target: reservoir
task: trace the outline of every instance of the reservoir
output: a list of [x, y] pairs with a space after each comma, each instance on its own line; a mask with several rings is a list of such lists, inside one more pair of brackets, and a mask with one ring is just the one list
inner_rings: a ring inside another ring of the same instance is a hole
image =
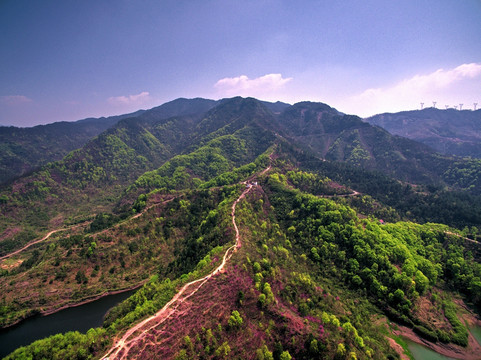
[[89, 303], [75, 307], [68, 308], [47, 316], [36, 316], [29, 318], [14, 326], [0, 331], [0, 358], [4, 357], [19, 347], [27, 345], [34, 341], [59, 333], [64, 333], [70, 331], [78, 331], [85, 334], [90, 328], [102, 326], [103, 318], [110, 309], [133, 294], [137, 290], [132, 290], [112, 295], [109, 295]]
[[407, 344], [408, 344], [408, 348], [415, 360], [445, 360], [454, 359], [435, 352], [432, 350], [422, 345], [405, 338], [404, 339]]
[[478, 343], [481, 345], [481, 327], [477, 326], [472, 326], [474, 327], [470, 327], [469, 330]]

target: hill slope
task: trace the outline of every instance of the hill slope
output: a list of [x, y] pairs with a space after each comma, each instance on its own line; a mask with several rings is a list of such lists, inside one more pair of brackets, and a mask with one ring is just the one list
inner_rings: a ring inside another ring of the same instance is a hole
[[[445, 171], [469, 164], [463, 160], [441, 156], [420, 143], [394, 136], [355, 117], [344, 115], [324, 104], [302, 103], [291, 106], [273, 105], [278, 111], [255, 99], [232, 98], [218, 101], [182, 99], [121, 121], [64, 158], [10, 184], [1, 192], [2, 230], [0, 273], [0, 321], [4, 327], [38, 312], [49, 312], [115, 291], [143, 285], [137, 293], [109, 313], [103, 325], [84, 334], [57, 335], [16, 351], [10, 358], [99, 358], [107, 353], [115, 358], [250, 358], [254, 359], [325, 358], [397, 358], [395, 334], [409, 335], [440, 351], [455, 351], [469, 358], [480, 352], [464, 323], [474, 319], [466, 304], [481, 306], [481, 246], [476, 235], [481, 224], [481, 202], [466, 192], [455, 193], [432, 183], [446, 184]], [[11, 252], [36, 237], [40, 241], [18, 252]], [[47, 230], [60, 230], [47, 237], [37, 236]], [[426, 183], [408, 184], [398, 179]]]
[[280, 116], [279, 121], [283, 126], [289, 138], [316, 153], [327, 160], [344, 162], [370, 170], [377, 170], [401, 180], [417, 183], [422, 182], [436, 182], [441, 180], [443, 172], [447, 169], [451, 161], [436, 154], [429, 148], [418, 143], [404, 138], [393, 136], [384, 130], [364, 123], [358, 116], [344, 115], [324, 104], [304, 102], [296, 104], [285, 111]]
[[203, 99], [186, 99], [180, 98], [147, 111], [141, 110], [133, 113], [103, 118], [92, 118], [71, 122], [59, 122], [46, 125], [41, 125], [30, 128], [0, 127], [0, 184], [7, 182], [22, 175], [29, 173], [50, 162], [61, 160], [65, 155], [74, 150], [80, 148], [93, 138], [114, 125], [123, 119], [134, 118], [142, 115], [143, 121], [150, 121], [154, 122], [176, 116], [183, 116], [205, 112], [215, 105], [216, 101]]

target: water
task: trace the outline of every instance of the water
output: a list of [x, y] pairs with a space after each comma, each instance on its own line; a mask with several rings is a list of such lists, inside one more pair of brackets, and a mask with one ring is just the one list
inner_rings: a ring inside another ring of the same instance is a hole
[[[449, 357], [439, 354], [424, 346], [414, 342], [406, 338], [403, 339], [408, 345], [409, 350], [414, 358], [414, 359], [419, 360], [439, 360], [454, 359]], [[481, 327], [477, 326], [469, 327], [469, 330], [476, 340], [481, 346]]]
[[454, 359], [440, 354], [420, 344], [414, 342], [408, 339], [404, 338], [405, 342], [408, 344], [408, 348], [415, 360], [445, 360]]
[[101, 326], [104, 318], [108, 310], [133, 294], [136, 290], [133, 290], [122, 293], [106, 296], [97, 300], [80, 306], [69, 308], [47, 316], [37, 316], [27, 319], [19, 324], [4, 330], [0, 330], [0, 358], [2, 358], [21, 346], [25, 346], [36, 340], [41, 339], [59, 333], [64, 333], [70, 331], [77, 331], [85, 333], [91, 328]]
[[470, 327], [469, 330], [473, 336], [481, 346], [481, 327], [477, 326], [473, 326], [475, 327]]

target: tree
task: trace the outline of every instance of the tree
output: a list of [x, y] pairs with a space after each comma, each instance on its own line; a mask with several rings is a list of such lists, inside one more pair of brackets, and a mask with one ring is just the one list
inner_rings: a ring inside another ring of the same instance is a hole
[[228, 324], [229, 328], [238, 328], [243, 324], [243, 320], [240, 314], [237, 310], [234, 310], [228, 320]]
[[217, 356], [221, 356], [224, 358], [226, 358], [229, 354], [231, 351], [231, 349], [227, 341], [220, 346], [219, 346], [215, 352], [216, 357]]
[[266, 345], [263, 345], [261, 348], [256, 351], [257, 359], [258, 360], [274, 360], [273, 355], [274, 354], [270, 351], [269, 350]]
[[419, 270], [417, 270], [415, 276], [416, 290], [419, 294], [424, 295], [425, 291], [428, 289], [429, 283], [429, 279]]
[[344, 344], [343, 343], [339, 343], [337, 349], [336, 356], [340, 358], [343, 357], [344, 357], [345, 353], [346, 353], [346, 349]]

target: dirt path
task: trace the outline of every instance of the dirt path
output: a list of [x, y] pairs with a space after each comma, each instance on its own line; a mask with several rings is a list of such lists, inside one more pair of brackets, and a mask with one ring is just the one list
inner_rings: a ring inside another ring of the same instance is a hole
[[352, 193], [347, 194], [343, 194], [325, 195], [320, 195], [320, 197], [325, 198], [345, 197], [351, 197], [360, 195], [362, 194], [357, 191], [353, 190], [352, 189]]
[[161, 202], [155, 203], [152, 204], [147, 207], [146, 207], [139, 213], [125, 220], [125, 222], [131, 221], [132, 220], [138, 218], [143, 215], [149, 210], [160, 205], [164, 205], [172, 201], [177, 198], [178, 198], [178, 196], [174, 196], [174, 197], [165, 200]]
[[47, 239], [52, 235], [55, 233], [72, 229], [75, 227], [70, 227], [68, 228], [57, 229], [52, 231], [51, 231], [46, 235], [42, 238], [34, 241], [26, 245], [22, 248], [6, 255], [0, 257], [0, 261], [4, 259], [8, 258], [21, 252], [25, 250], [34, 245], [46, 240]]
[[[172, 299], [161, 309], [155, 314], [147, 318], [128, 330], [106, 354], [101, 358], [105, 360], [118, 359], [125, 359], [129, 357], [129, 353], [132, 347], [140, 340], [146, 337], [149, 331], [161, 324], [171, 316], [181, 304], [193, 295], [213, 276], [221, 272], [224, 268], [227, 262], [238, 248], [242, 246], [240, 238], [240, 233], [235, 220], [235, 214], [236, 206], [246, 195], [253, 187], [249, 185], [233, 203], [231, 215], [233, 224], [235, 231], [235, 244], [228, 248], [225, 253], [221, 264], [210, 273], [204, 277], [190, 282], [184, 285]], [[261, 175], [270, 169], [270, 166], [262, 172]]]
[[[48, 239], [52, 235], [58, 232], [72, 230], [80, 226], [85, 225], [85, 224], [79, 224], [72, 226], [64, 228], [53, 230], [51, 231], [43, 237], [32, 242], [17, 250], [13, 252], [0, 257], [0, 261], [1, 261], [17, 254], [24, 251], [34, 245], [44, 241]], [[159, 203], [155, 203], [145, 208], [139, 213], [115, 225], [118, 226], [125, 222], [130, 221], [139, 217], [146, 213], [146, 212], [152, 208], [160, 205], [165, 204], [175, 199], [176, 197], [171, 198], [163, 201]], [[98, 233], [102, 233], [107, 231], [109, 229], [105, 229], [98, 232]]]
[[481, 245], [481, 243], [475, 240], [471, 239], [467, 237], [465, 237], [459, 234], [448, 231], [445, 231], [445, 234], [456, 236], [463, 239], [463, 240], [471, 242], [476, 244]]

